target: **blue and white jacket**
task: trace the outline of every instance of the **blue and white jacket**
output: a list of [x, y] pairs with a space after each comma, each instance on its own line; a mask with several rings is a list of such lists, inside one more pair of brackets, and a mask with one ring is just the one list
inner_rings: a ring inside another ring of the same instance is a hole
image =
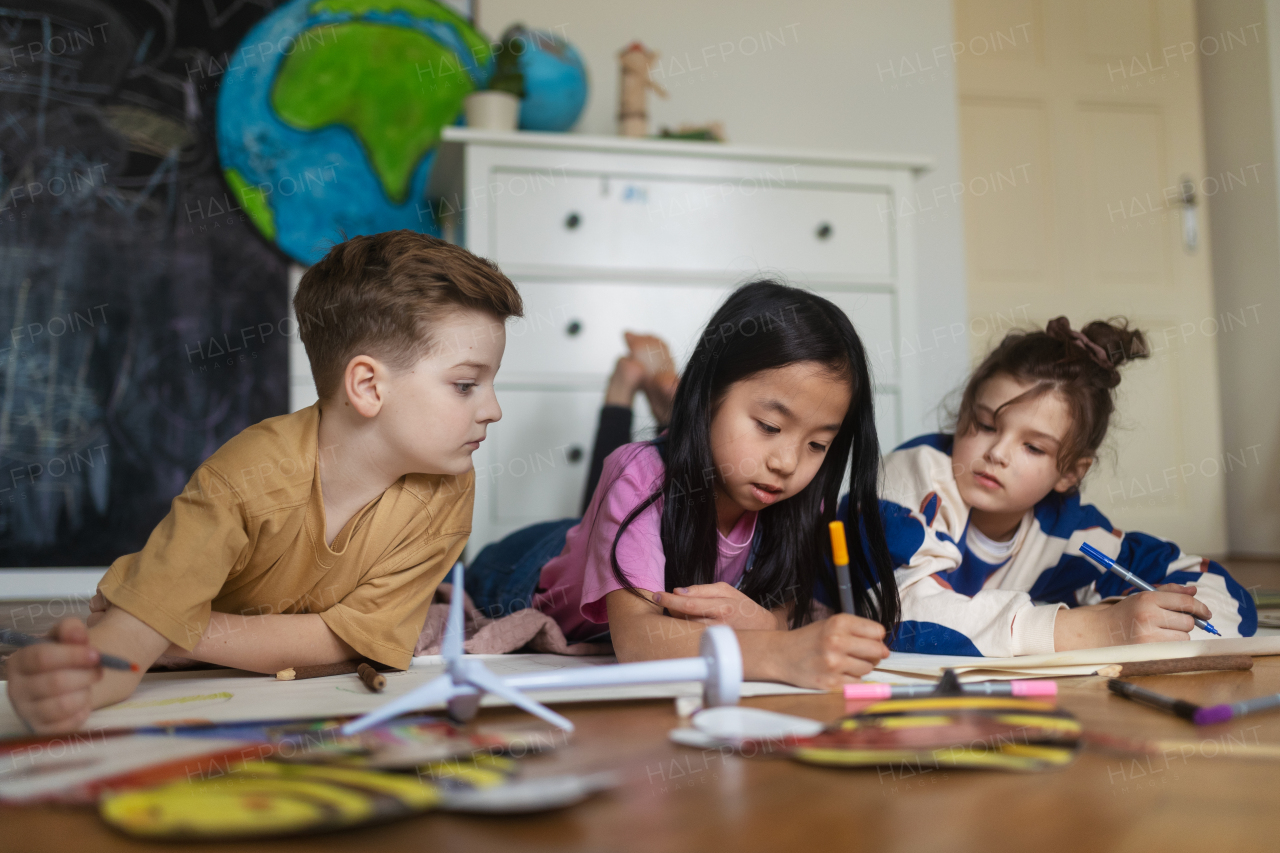
[[[1016, 533], [1011, 555], [994, 557], [969, 531], [969, 509], [961, 498], [952, 469], [950, 435], [933, 434], [909, 441], [885, 457], [880, 507], [902, 603], [902, 622], [892, 645], [895, 651], [1000, 657], [1054, 652], [1054, 623], [1059, 609], [1096, 603], [1135, 591], [1118, 577], [1095, 567], [1080, 554], [1079, 545], [1086, 541], [1153, 585], [1176, 583], [1197, 585], [1197, 596], [1212, 612], [1212, 624], [1226, 637], [1254, 635], [1258, 618], [1252, 596], [1216, 562], [1183, 553], [1177, 545], [1150, 535], [1118, 530], [1094, 506], [1082, 504], [1079, 495], [1050, 494], [1025, 515]], [[1206, 639], [1212, 636], [1196, 627], [1190, 639]], [[847, 519], [847, 497], [840, 505], [840, 516]]]

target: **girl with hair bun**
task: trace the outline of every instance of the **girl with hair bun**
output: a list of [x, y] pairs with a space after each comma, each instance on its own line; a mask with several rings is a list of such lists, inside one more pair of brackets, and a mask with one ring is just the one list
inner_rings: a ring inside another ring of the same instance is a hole
[[[1258, 621], [1252, 596], [1216, 562], [1183, 553], [1176, 544], [1147, 534], [1116, 529], [1098, 509], [1081, 502], [1078, 488], [1106, 436], [1123, 363], [1149, 355], [1144, 335], [1120, 319], [1093, 322], [1073, 331], [1066, 317], [1057, 317], [1043, 330], [1010, 333], [983, 361], [965, 384], [952, 434], [922, 435], [886, 456], [879, 503], [901, 598], [901, 624], [891, 647], [900, 651], [1004, 657], [1125, 644], [1210, 638], [1194, 624], [1193, 616], [1208, 620], [1226, 637], [1254, 635]], [[1158, 588], [1155, 592], [1136, 591], [1117, 576], [1093, 566], [1079, 551], [1085, 541]]]

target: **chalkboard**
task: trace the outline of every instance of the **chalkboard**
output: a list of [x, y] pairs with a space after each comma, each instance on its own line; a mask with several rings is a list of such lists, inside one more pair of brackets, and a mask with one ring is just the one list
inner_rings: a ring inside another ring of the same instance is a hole
[[213, 114], [220, 61], [256, 21], [278, 4], [267, 0], [6, 0], [0, 7], [0, 568], [104, 565], [140, 547], [197, 466], [229, 438], [257, 421], [287, 411], [289, 334], [286, 260], [259, 237], [222, 181], [214, 143]]

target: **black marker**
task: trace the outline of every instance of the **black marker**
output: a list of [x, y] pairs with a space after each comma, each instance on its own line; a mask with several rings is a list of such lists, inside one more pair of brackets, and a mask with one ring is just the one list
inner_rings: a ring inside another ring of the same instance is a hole
[[1201, 710], [1199, 706], [1190, 702], [1165, 696], [1121, 680], [1113, 678], [1108, 680], [1107, 686], [1110, 691], [1130, 700], [1156, 708], [1194, 722], [1196, 713]]

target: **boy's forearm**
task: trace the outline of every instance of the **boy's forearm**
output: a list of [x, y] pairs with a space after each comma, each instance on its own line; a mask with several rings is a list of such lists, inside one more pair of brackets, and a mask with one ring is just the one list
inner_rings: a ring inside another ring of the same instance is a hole
[[93, 707], [99, 708], [124, 700], [133, 693], [147, 670], [164, 651], [169, 641], [148, 625], [119, 607], [110, 607], [89, 630], [90, 643], [103, 652], [116, 655], [137, 664], [139, 668], [137, 672], [125, 672], [109, 669], [103, 669], [103, 678], [92, 687], [90, 694]]
[[294, 666], [332, 663], [356, 658], [360, 655], [349, 645], [338, 637], [317, 614], [238, 615], [214, 612], [201, 639], [191, 651], [172, 645], [167, 654], [255, 672], [272, 673]]

